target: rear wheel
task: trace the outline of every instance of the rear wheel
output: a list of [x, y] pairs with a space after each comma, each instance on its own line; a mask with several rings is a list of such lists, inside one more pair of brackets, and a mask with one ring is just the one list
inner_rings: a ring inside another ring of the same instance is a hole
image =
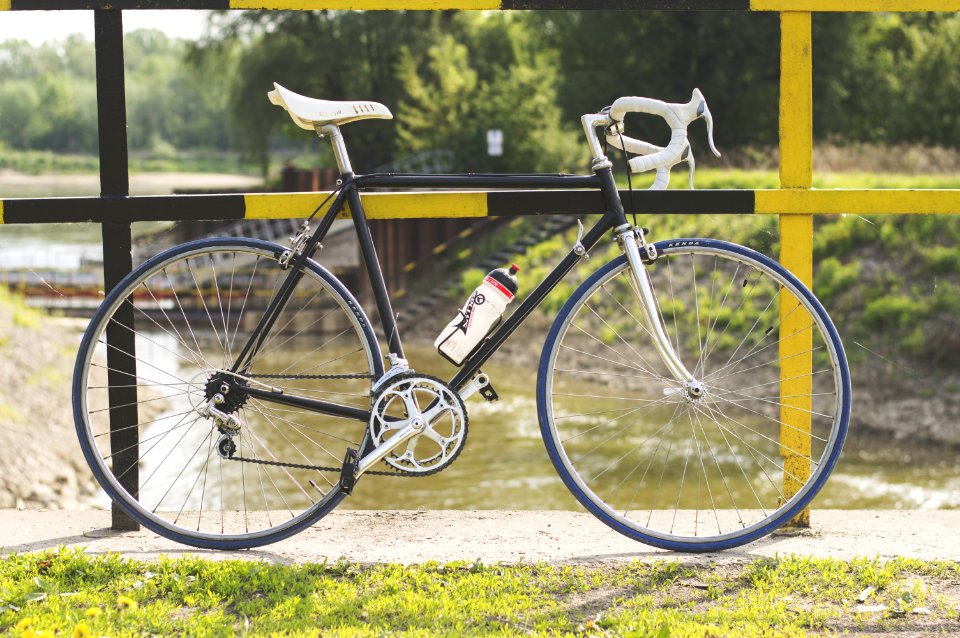
[[849, 370], [837, 332], [818, 300], [791, 274], [769, 258], [743, 247], [714, 240], [692, 239], [657, 243], [659, 258], [647, 268], [659, 305], [660, 320], [677, 353], [698, 382], [695, 387], [676, 382], [661, 360], [645, 325], [636, 285], [624, 256], [614, 260], [590, 276], [564, 305], [548, 336], [538, 371], [538, 409], [543, 438], [557, 471], [580, 502], [612, 528], [645, 543], [674, 550], [709, 551], [745, 544], [768, 533], [798, 514], [820, 490], [837, 461], [847, 429], [850, 401]]
[[[141, 524], [168, 538], [194, 546], [224, 549], [250, 547], [277, 541], [308, 526], [340, 503], [339, 471], [348, 447], [361, 451], [367, 442], [366, 422], [323, 415], [298, 407], [277, 404], [245, 394], [244, 387], [258, 387], [368, 410], [372, 381], [383, 373], [376, 338], [355, 299], [331, 273], [309, 260], [292, 295], [241, 377], [228, 372], [278, 288], [291, 272], [278, 266], [281, 247], [264, 241], [226, 238], [193, 242], [176, 247], [144, 263], [120, 283], [105, 300], [88, 327], [81, 345], [74, 375], [74, 412], [80, 443], [89, 464], [105, 492]], [[204, 409], [219, 392], [222, 401], [213, 406], [225, 417], [216, 418]], [[135, 370], [134, 377], [122, 372], [129, 366]]]

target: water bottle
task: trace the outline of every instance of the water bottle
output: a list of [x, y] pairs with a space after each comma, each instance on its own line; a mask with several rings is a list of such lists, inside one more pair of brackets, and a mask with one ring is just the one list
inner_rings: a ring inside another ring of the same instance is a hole
[[514, 263], [509, 269], [503, 268], [493, 270], [484, 279], [480, 286], [476, 288], [458, 314], [441, 332], [434, 344], [440, 354], [452, 363], [458, 366], [480, 345], [483, 340], [499, 322], [507, 306], [514, 297], [518, 289], [518, 282], [516, 274], [520, 269]]

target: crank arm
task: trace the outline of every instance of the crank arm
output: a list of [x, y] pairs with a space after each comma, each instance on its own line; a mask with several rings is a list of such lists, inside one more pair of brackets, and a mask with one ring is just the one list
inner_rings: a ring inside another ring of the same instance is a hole
[[361, 475], [375, 464], [382, 460], [395, 449], [410, 439], [424, 431], [426, 422], [425, 420], [418, 419], [409, 423], [394, 434], [388, 439], [384, 441], [360, 460], [357, 467], [357, 476]]
[[490, 380], [488, 375], [479, 370], [476, 376], [475, 376], [461, 389], [459, 393], [461, 400], [465, 402], [469, 398], [486, 386], [490, 385]]

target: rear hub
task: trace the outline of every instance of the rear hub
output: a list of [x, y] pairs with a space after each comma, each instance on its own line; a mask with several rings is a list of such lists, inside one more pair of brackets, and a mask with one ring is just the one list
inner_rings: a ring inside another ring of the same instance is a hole
[[[231, 375], [223, 373], [216, 373], [210, 377], [205, 386], [205, 398], [208, 402], [214, 399], [218, 410], [226, 414], [233, 414], [242, 408], [246, 403], [248, 396], [244, 390], [245, 384]], [[223, 402], [217, 402], [215, 398], [219, 395]]]

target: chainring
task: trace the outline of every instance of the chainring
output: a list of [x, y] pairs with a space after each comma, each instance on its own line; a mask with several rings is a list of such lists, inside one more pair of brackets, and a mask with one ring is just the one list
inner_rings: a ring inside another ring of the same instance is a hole
[[423, 417], [424, 413], [438, 412], [423, 430], [384, 458], [388, 465], [406, 474], [422, 475], [435, 473], [449, 466], [461, 452], [466, 440], [468, 424], [466, 409], [460, 396], [442, 380], [431, 376], [411, 372], [398, 375], [389, 381], [373, 398], [369, 428], [373, 444], [377, 446], [414, 419]]

